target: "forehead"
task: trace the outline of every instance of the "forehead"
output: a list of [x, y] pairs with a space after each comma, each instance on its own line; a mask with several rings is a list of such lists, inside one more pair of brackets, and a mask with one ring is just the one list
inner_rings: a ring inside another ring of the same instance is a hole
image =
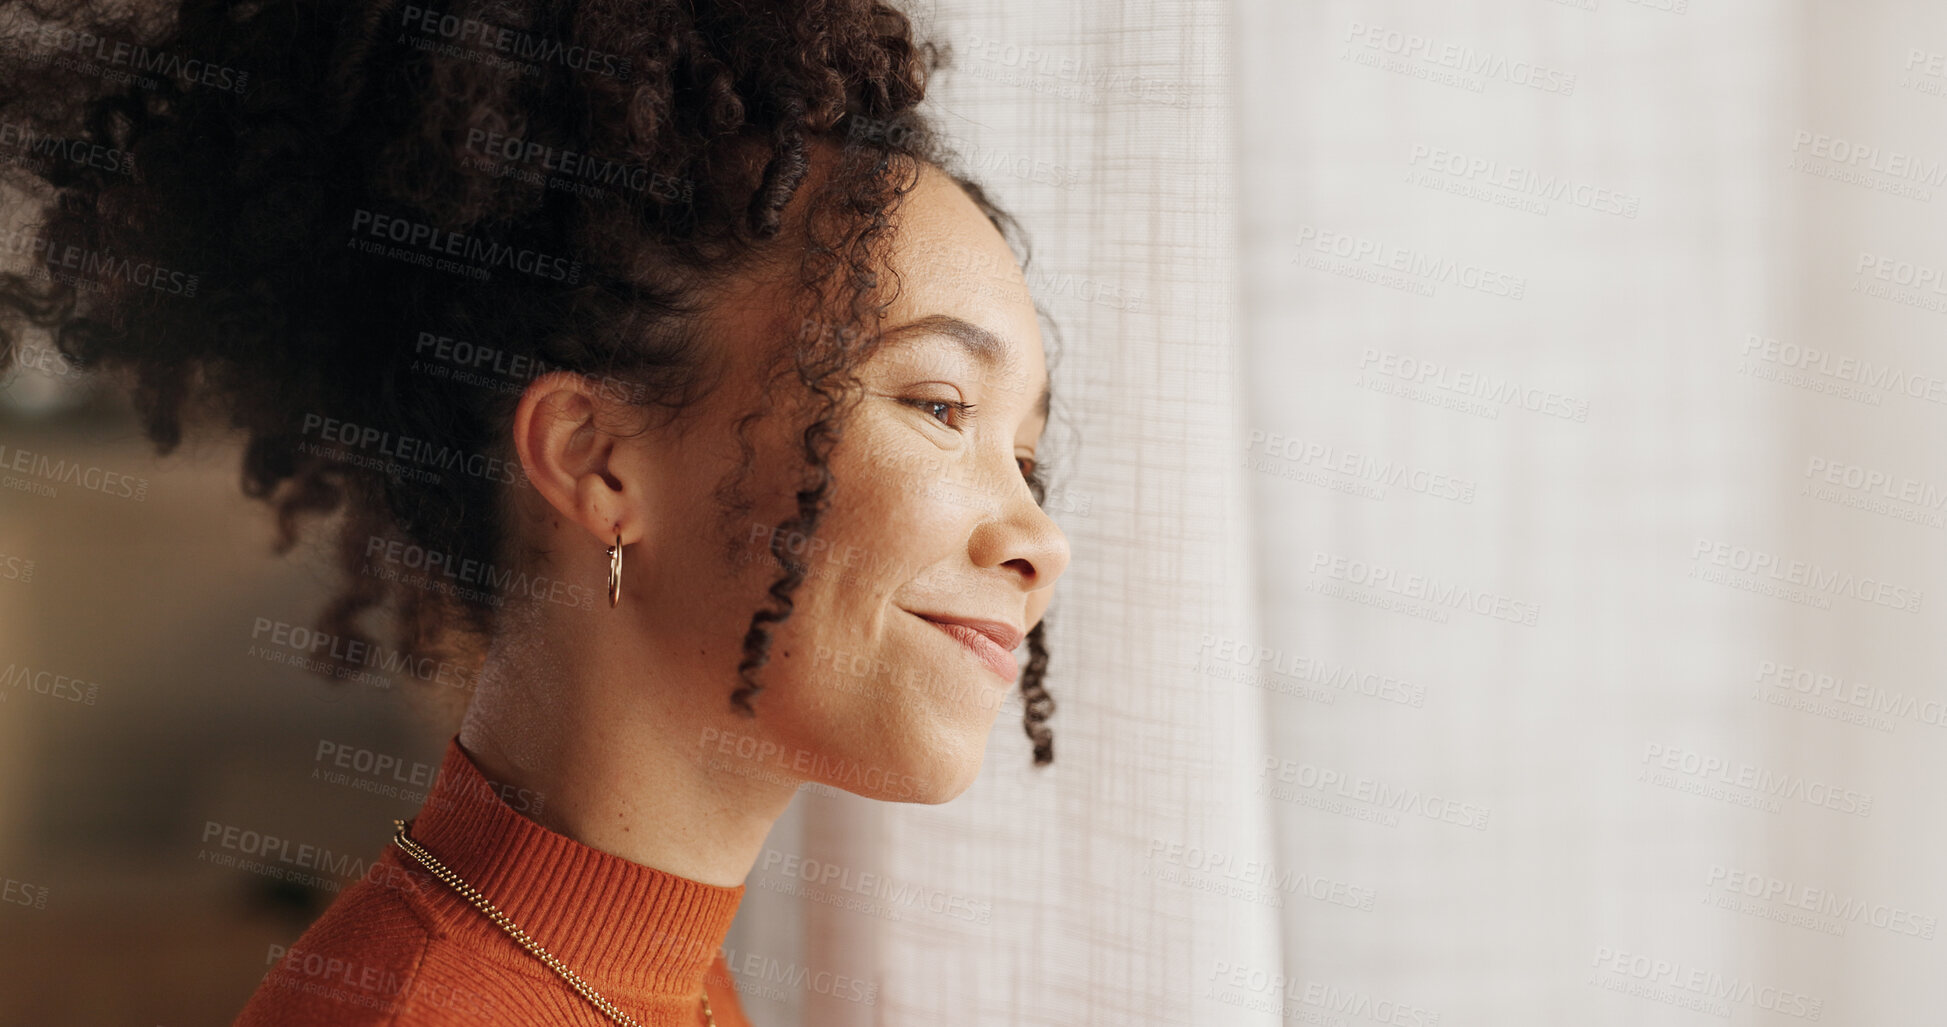
[[919, 181], [894, 210], [892, 245], [888, 255], [898, 288], [887, 309], [886, 348], [913, 345], [916, 339], [943, 339], [984, 366], [991, 380], [1023, 393], [1031, 403], [1045, 394], [1046, 365], [1038, 319], [1022, 271], [1001, 233], [966, 193], [946, 173], [925, 165]]

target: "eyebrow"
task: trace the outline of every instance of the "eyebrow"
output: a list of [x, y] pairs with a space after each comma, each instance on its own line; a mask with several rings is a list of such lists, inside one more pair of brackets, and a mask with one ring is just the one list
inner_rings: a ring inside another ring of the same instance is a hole
[[[1007, 345], [997, 336], [983, 327], [953, 315], [932, 314], [887, 330], [882, 334], [886, 341], [913, 334], [930, 333], [941, 335], [954, 340], [977, 361], [989, 369], [1011, 368], [1016, 361], [1011, 360]], [[1045, 422], [1050, 416], [1051, 384], [1045, 383], [1032, 410]]]

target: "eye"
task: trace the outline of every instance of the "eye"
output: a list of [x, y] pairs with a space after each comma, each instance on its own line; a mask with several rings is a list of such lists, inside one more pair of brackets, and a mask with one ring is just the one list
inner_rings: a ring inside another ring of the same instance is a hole
[[1038, 464], [1033, 458], [1017, 458], [1017, 463], [1022, 465], [1023, 477], [1028, 485], [1037, 505], [1045, 505], [1046, 493], [1046, 485]]
[[909, 398], [901, 401], [931, 413], [933, 407], [952, 412], [955, 416], [954, 420], [943, 420], [936, 414], [931, 415], [942, 423], [957, 430], [963, 430], [965, 422], [973, 416], [976, 406], [971, 402]]

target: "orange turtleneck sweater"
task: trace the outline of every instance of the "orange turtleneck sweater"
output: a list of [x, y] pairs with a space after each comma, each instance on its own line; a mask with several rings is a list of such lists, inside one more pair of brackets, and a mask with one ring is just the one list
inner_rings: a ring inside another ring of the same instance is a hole
[[[607, 854], [545, 828], [517, 812], [495, 791], [454, 735], [450, 741], [433, 788], [409, 830], [413, 839], [496, 906], [531, 938], [642, 1027], [686, 1027], [705, 1023], [700, 997], [706, 990], [717, 1027], [747, 1027], [721, 947], [745, 888], [708, 885]], [[455, 890], [390, 841], [364, 877], [347, 888], [276, 963], [234, 1023], [238, 1027], [445, 1027], [510, 1024], [539, 1027], [597, 1027], [615, 1023]]]

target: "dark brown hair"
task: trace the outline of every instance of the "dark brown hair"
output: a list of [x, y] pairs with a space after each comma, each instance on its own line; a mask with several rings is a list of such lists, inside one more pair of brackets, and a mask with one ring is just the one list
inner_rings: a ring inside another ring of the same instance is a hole
[[[215, 409], [244, 435], [243, 489], [275, 510], [281, 552], [295, 545], [304, 521], [332, 518], [343, 587], [320, 615], [325, 631], [362, 641], [361, 614], [389, 604], [397, 650], [415, 656], [455, 650], [493, 634], [499, 597], [487, 592], [429, 590], [370, 570], [374, 548], [405, 546], [445, 565], [482, 568], [491, 582], [508, 541], [501, 491], [519, 476], [507, 429], [524, 380], [556, 368], [594, 376], [638, 406], [680, 413], [704, 389], [708, 354], [691, 331], [708, 284], [768, 259], [794, 196], [807, 192], [799, 276], [808, 321], [836, 326], [781, 343], [816, 414], [801, 436], [807, 479], [769, 548], [782, 570], [749, 626], [732, 705], [747, 716], [772, 639], [808, 569], [785, 542], [815, 533], [833, 480], [825, 459], [843, 432], [841, 397], [878, 340], [876, 289], [892, 208], [924, 161], [949, 171], [1014, 247], [1019, 227], [953, 166], [953, 154], [917, 106], [944, 53], [915, 39], [908, 17], [877, 0], [456, 0], [439, 7], [384, 0], [190, 0], [142, 5], [26, 0], [0, 29], [0, 119], [18, 144], [0, 173], [46, 217], [8, 250], [35, 257], [24, 273], [0, 275], [0, 370], [12, 363], [20, 320], [51, 332], [62, 355], [82, 367], [124, 371], [146, 433], [165, 454], [181, 441], [186, 411]], [[1021, 686], [1036, 765], [1052, 762], [1043, 623], [1032, 629]], [[424, 354], [431, 347], [494, 355], [495, 375]], [[813, 144], [832, 143], [837, 161], [816, 187], [808, 186]]]

